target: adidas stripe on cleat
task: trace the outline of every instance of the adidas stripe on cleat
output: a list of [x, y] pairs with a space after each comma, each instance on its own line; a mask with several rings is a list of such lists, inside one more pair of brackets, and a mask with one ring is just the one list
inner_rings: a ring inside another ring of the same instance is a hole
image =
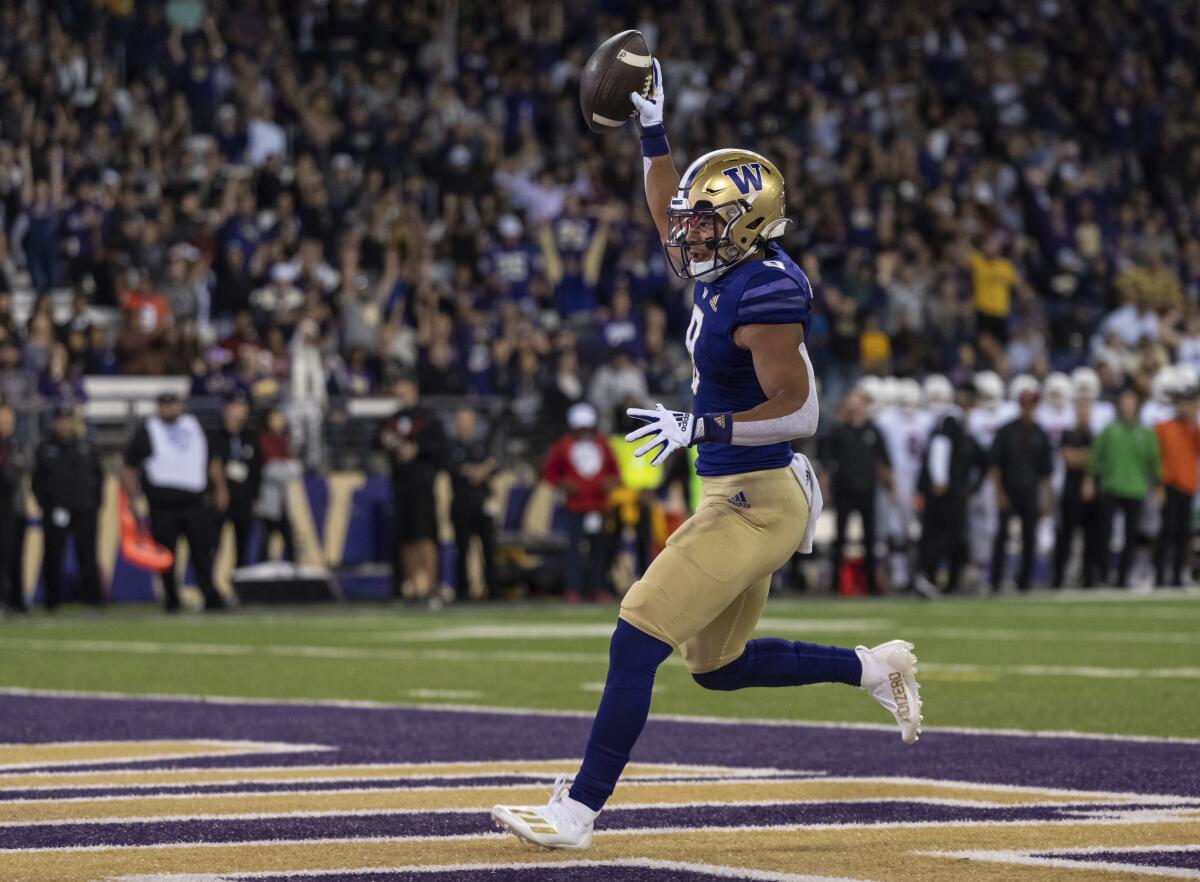
[[861, 686], [880, 704], [892, 714], [900, 729], [903, 742], [910, 744], [915, 743], [920, 735], [923, 719], [919, 685], [916, 680], [917, 660], [913, 652], [913, 644], [902, 640], [894, 640], [869, 649], [863, 646], [856, 647], [856, 652], [862, 664]]
[[544, 806], [494, 806], [491, 812], [492, 821], [499, 827], [511, 833], [519, 839], [545, 848], [568, 849], [584, 849], [591, 846], [594, 820], [598, 813], [571, 799], [568, 793], [566, 777], [561, 775], [555, 783], [549, 803]]

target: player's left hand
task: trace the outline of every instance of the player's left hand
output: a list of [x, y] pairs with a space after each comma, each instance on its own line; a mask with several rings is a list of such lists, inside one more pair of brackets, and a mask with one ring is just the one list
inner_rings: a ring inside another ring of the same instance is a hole
[[661, 69], [657, 59], [652, 59], [653, 71], [652, 87], [649, 98], [644, 98], [636, 92], [630, 92], [630, 100], [637, 112], [639, 125], [644, 129], [656, 125], [662, 124], [665, 99], [662, 83]]
[[634, 451], [635, 456], [642, 457], [661, 444], [661, 448], [651, 460], [651, 465], [661, 465], [676, 449], [690, 447], [696, 440], [698, 421], [693, 414], [668, 410], [661, 403], [657, 403], [655, 409], [629, 408], [626, 412], [629, 417], [647, 423], [624, 436], [627, 442], [634, 442], [646, 438], [650, 439]]

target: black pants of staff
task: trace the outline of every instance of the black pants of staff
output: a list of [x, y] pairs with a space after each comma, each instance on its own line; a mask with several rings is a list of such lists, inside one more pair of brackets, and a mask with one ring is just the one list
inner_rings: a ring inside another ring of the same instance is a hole
[[1079, 492], [1068, 491], [1063, 493], [1060, 503], [1060, 520], [1056, 538], [1054, 568], [1054, 586], [1064, 587], [1066, 566], [1070, 558], [1076, 535], [1082, 531], [1083, 539], [1083, 551], [1080, 587], [1092, 588], [1105, 573], [1105, 557], [1107, 545], [1101, 533], [1102, 520], [1099, 502], [1095, 499], [1085, 502]]
[[69, 523], [65, 526], [58, 526], [49, 512], [44, 515], [44, 541], [43, 576], [46, 609], [56, 608], [63, 601], [62, 580], [67, 536], [73, 537], [76, 558], [79, 569], [80, 586], [79, 600], [85, 604], [98, 605], [103, 603], [97, 556], [97, 512], [71, 512]]
[[479, 537], [483, 557], [484, 583], [487, 599], [496, 599], [498, 592], [494, 563], [495, 543], [494, 538], [495, 530], [493, 518], [484, 512], [482, 506], [451, 506], [451, 517], [455, 535], [456, 557], [456, 588], [460, 598], [467, 599], [469, 586], [467, 563], [472, 536]]
[[1124, 534], [1122, 550], [1119, 556], [1116, 577], [1114, 585], [1118, 587], [1127, 587], [1129, 572], [1138, 543], [1139, 524], [1143, 502], [1142, 498], [1132, 498], [1106, 494], [1102, 498], [1102, 514], [1101, 537], [1103, 552], [1103, 565], [1102, 574], [1107, 576], [1108, 553], [1107, 551], [1115, 515], [1119, 510], [1124, 516]]
[[835, 490], [834, 496], [836, 532], [833, 546], [832, 587], [834, 592], [838, 592], [840, 573], [843, 559], [847, 525], [850, 514], [857, 511], [861, 515], [863, 532], [865, 582], [868, 593], [877, 594], [875, 547], [876, 512], [875, 507], [875, 489], [863, 492], [839, 492]]
[[1019, 519], [1022, 539], [1020, 565], [1017, 577], [1018, 590], [1027, 591], [1031, 586], [1036, 546], [1036, 532], [1039, 515], [1037, 494], [1008, 495], [1007, 506], [1000, 511], [993, 547], [991, 566], [991, 583], [994, 591], [1000, 588], [1005, 569], [1007, 540], [1010, 522], [1014, 517]]
[[938, 570], [944, 563], [948, 569], [947, 593], [952, 593], [958, 589], [962, 570], [967, 558], [966, 529], [967, 517], [967, 501], [959, 496], [946, 494], [940, 496], [931, 494], [925, 498], [920, 541], [918, 548], [919, 568], [928, 580], [936, 584]]
[[217, 527], [217, 533], [214, 539], [215, 543], [219, 544], [225, 523], [231, 523], [233, 527], [236, 553], [236, 564], [239, 568], [252, 562], [249, 557], [250, 545], [255, 519], [250, 501], [231, 503], [224, 513], [218, 516]]
[[0, 503], [0, 600], [11, 610], [22, 610], [26, 608], [23, 587], [23, 550], [25, 534], [25, 517], [11, 502]]
[[272, 538], [277, 534], [281, 537], [283, 544], [282, 560], [295, 562], [296, 558], [293, 528], [289, 517], [285, 512], [279, 519], [262, 519], [262, 556], [266, 560]]
[[[206, 609], [222, 608], [226, 605], [215, 589], [212, 578], [214, 547], [211, 510], [199, 500], [195, 505], [177, 506], [150, 505], [150, 531], [155, 541], [174, 552], [180, 535], [188, 540], [190, 560], [198, 587], [203, 595]], [[165, 608], [169, 611], [177, 610], [180, 604], [175, 570], [173, 566], [161, 575], [164, 592]]]
[[[1182, 572], [1186, 563], [1187, 553], [1191, 538], [1191, 524], [1193, 496], [1167, 485], [1161, 521], [1161, 529], [1155, 554], [1156, 583], [1160, 586], [1165, 585], [1177, 586], [1182, 584]], [[1170, 558], [1170, 581], [1166, 581], [1168, 557]]]

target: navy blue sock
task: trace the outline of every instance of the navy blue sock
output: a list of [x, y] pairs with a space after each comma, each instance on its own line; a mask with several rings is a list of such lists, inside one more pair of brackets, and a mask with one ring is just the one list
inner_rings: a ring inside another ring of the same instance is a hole
[[861, 663], [853, 649], [790, 641], [772, 638], [749, 640], [741, 657], [721, 668], [710, 672], [694, 675], [694, 680], [704, 688], [723, 691], [730, 691], [750, 687], [775, 687], [805, 685], [829, 682], [860, 686], [862, 673]]
[[619, 620], [610, 643], [610, 665], [602, 698], [593, 725], [581, 768], [570, 789], [570, 797], [598, 812], [611, 794], [648, 717], [656, 668], [672, 653], [672, 646], [637, 629], [623, 620]]

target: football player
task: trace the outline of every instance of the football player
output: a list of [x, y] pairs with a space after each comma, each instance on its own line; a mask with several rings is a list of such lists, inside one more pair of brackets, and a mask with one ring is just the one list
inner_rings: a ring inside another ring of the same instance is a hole
[[744, 149], [717, 150], [697, 158], [680, 177], [672, 160], [663, 123], [663, 93], [658, 63], [654, 60], [651, 98], [630, 95], [639, 115], [647, 202], [675, 273], [694, 282], [692, 316], [685, 340], [693, 362], [693, 412], [632, 408], [628, 415], [646, 423], [626, 437], [657, 466], [677, 450], [699, 444], [697, 467], [704, 488], [699, 506], [625, 596], [610, 646], [610, 668], [581, 768], [569, 787], [561, 777], [547, 806], [495, 806], [492, 819], [523, 840], [551, 848], [586, 848], [591, 842], [594, 821], [612, 792], [647, 719], [656, 669], [677, 648], [698, 685], [719, 691], [833, 682], [862, 688], [893, 714], [905, 743], [918, 740], [921, 711], [912, 645], [898, 639], [873, 648], [840, 648], [779, 639], [750, 639], [766, 600], [772, 575], [798, 548], [809, 551], [820, 495], [810, 463], [792, 453], [791, 440], [816, 432], [818, 412], [813, 371], [804, 344], [813, 304], [808, 278], [775, 241], [786, 228], [784, 181], [768, 159]]
[[875, 421], [884, 439], [893, 476], [892, 492], [887, 496], [882, 507], [884, 531], [888, 541], [891, 585], [895, 588], [907, 588], [911, 579], [910, 554], [911, 533], [914, 519], [913, 500], [924, 454], [925, 444], [934, 422], [928, 411], [922, 409], [923, 389], [915, 379], [905, 378], [898, 382], [897, 407], [885, 409]]
[[[973, 382], [976, 394], [976, 406], [967, 414], [967, 430], [986, 457], [989, 453], [996, 434], [1009, 417], [1004, 396], [1003, 380], [993, 371], [982, 371], [975, 375]], [[986, 573], [990, 565], [994, 533], [998, 526], [998, 506], [993, 481], [983, 481], [977, 492], [972, 495], [968, 505], [970, 559], [977, 573]]]

